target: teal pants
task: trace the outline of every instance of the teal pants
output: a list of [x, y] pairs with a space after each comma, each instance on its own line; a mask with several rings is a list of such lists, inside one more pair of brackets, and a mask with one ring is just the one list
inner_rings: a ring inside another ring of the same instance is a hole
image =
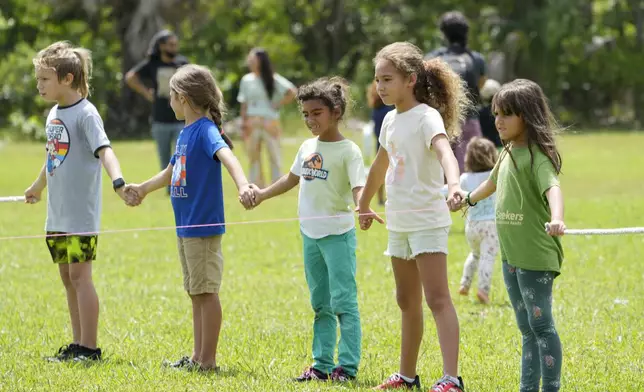
[[302, 233], [304, 259], [306, 278], [310, 292], [311, 305], [315, 314], [313, 326], [313, 340], [312, 349], [315, 369], [327, 373], [332, 372], [335, 367], [334, 356], [337, 339], [337, 326], [339, 321], [340, 331], [340, 339], [338, 349], [338, 366], [343, 368], [349, 375], [355, 376], [358, 370], [361, 354], [361, 332], [360, 317], [357, 300], [356, 269], [356, 239], [355, 228], [343, 235], [332, 235], [318, 239], [312, 239]]
[[562, 349], [560, 339], [555, 328], [552, 312], [552, 289], [555, 273], [547, 271], [533, 271], [515, 267], [503, 261], [503, 273], [507, 291], [515, 312], [517, 323], [523, 337], [520, 392], [538, 392], [540, 384], [543, 392], [556, 392], [560, 390], [560, 383], [562, 363]]

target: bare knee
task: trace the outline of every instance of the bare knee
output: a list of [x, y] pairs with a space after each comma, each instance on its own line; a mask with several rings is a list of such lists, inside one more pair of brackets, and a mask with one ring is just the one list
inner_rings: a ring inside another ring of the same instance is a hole
[[449, 293], [438, 293], [432, 292], [430, 293], [426, 293], [426, 302], [432, 313], [440, 313], [445, 310], [453, 306]]
[[69, 269], [67, 268], [62, 268], [62, 265], [59, 270], [60, 276], [63, 284], [66, 289], [71, 289], [74, 287], [71, 279]]
[[83, 266], [77, 265], [78, 268], [70, 268], [69, 271], [68, 277], [70, 281], [71, 286], [75, 289], [77, 289], [92, 282], [91, 271], [88, 266]]
[[403, 289], [397, 289], [396, 294], [397, 303], [400, 309], [403, 313], [408, 312], [422, 312], [422, 297], [412, 292], [406, 291]]

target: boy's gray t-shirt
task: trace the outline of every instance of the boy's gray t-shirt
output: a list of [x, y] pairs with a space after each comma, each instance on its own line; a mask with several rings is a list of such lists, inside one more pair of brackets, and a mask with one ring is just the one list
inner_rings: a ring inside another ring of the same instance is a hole
[[46, 173], [48, 193], [46, 230], [69, 233], [94, 233], [99, 231], [102, 198], [101, 163], [97, 156], [100, 149], [110, 146], [110, 142], [104, 130], [103, 122], [95, 106], [85, 98], [75, 104], [65, 107], [55, 106], [51, 109], [46, 122], [46, 130], [47, 140]]

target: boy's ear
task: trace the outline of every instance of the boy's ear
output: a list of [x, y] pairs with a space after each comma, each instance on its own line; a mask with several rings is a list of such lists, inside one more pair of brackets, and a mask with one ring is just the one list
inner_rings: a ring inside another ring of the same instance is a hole
[[63, 77], [62, 83], [69, 86], [73, 83], [74, 78], [73, 74], [69, 73], [67, 73], [64, 78]]

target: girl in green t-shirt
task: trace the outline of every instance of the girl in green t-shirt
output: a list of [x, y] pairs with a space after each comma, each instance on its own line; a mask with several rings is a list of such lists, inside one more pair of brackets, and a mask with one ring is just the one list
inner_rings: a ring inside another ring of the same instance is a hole
[[[496, 192], [496, 221], [503, 262], [503, 273], [507, 291], [515, 312], [518, 326], [523, 336], [520, 392], [538, 392], [541, 381], [543, 392], [559, 391], [562, 361], [562, 348], [555, 326], [552, 313], [552, 291], [554, 278], [559, 274], [564, 254], [559, 237], [563, 235], [565, 230], [563, 219], [563, 199], [557, 176], [561, 169], [561, 157], [556, 148], [554, 135], [557, 125], [549, 108], [543, 91], [536, 83], [523, 79], [518, 79], [503, 86], [493, 99], [492, 105], [497, 129], [504, 144], [504, 149], [489, 178], [471, 193], [461, 192], [463, 203], [472, 206]], [[543, 227], [548, 223], [546, 232]]]

